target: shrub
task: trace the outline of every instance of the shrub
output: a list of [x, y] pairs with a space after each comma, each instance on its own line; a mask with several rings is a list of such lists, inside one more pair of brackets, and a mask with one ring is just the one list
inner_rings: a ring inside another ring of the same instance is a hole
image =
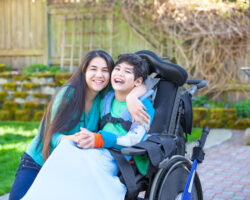
[[37, 102], [25, 102], [23, 105], [23, 109], [32, 110], [43, 109], [43, 105], [41, 103]]
[[65, 73], [61, 74], [56, 74], [55, 77], [55, 81], [57, 85], [62, 85], [68, 80], [69, 80], [72, 75], [72, 73]]
[[237, 111], [237, 116], [240, 117], [246, 118], [250, 118], [250, 100], [245, 100], [243, 101], [242, 101], [238, 103], [237, 103], [233, 106]]
[[200, 123], [200, 127], [209, 126], [211, 128], [217, 128], [222, 127], [221, 123], [222, 125], [222, 120], [218, 119], [211, 119], [209, 120], [202, 120]]
[[11, 101], [5, 101], [3, 106], [4, 110], [7, 110], [12, 111], [17, 109], [21, 107], [20, 106], [17, 102]]
[[50, 72], [42, 72], [44, 73], [38, 72], [40, 73], [36, 73], [34, 76], [38, 78], [46, 78], [55, 77], [53, 76], [55, 75]]
[[0, 64], [0, 72], [3, 72], [6, 66], [5, 64]]
[[3, 83], [2, 86], [4, 90], [7, 90], [16, 91], [17, 85], [16, 83], [12, 82], [6, 82], [8, 83]]
[[29, 80], [29, 77], [24, 75], [17, 75], [19, 76], [14, 76], [13, 79], [15, 81], [20, 81]]
[[25, 92], [14, 92], [12, 96], [14, 98], [20, 98], [25, 99], [26, 98], [28, 94]]
[[30, 110], [25, 110], [25, 109], [23, 110], [15, 110], [14, 119], [17, 121], [30, 121], [32, 119], [32, 115]]
[[0, 120], [2, 121], [11, 120], [11, 115], [10, 111], [5, 110], [1, 110], [0, 113]]
[[225, 108], [230, 107], [225, 103], [221, 102], [217, 102], [217, 103], [208, 99], [208, 98], [201, 95], [202, 96], [197, 96], [192, 99], [192, 103], [193, 107], [199, 107], [214, 108], [223, 108], [227, 107]]
[[0, 78], [11, 78], [12, 76], [11, 72], [0, 72]]
[[41, 121], [42, 117], [43, 117], [44, 111], [42, 110], [37, 110], [39, 111], [35, 111], [34, 114], [33, 121]]
[[209, 109], [207, 108], [193, 108], [193, 126], [196, 127], [200, 127], [200, 121], [204, 119], [205, 119], [209, 112]]
[[43, 99], [48, 99], [52, 96], [48, 94], [35, 93], [31, 95], [34, 96], [32, 97]]
[[30, 83], [25, 83], [22, 85], [22, 89], [25, 91], [37, 88], [41, 87], [39, 86], [41, 85], [37, 84], [29, 82]]
[[55, 74], [67, 71], [67, 70], [59, 68], [61, 67], [55, 66], [49, 66], [41, 64], [33, 64], [29, 66], [22, 71], [23, 74], [28, 75], [32, 75], [37, 73], [46, 72], [53, 74]]
[[250, 127], [250, 119], [249, 118], [247, 119], [243, 119], [237, 120], [234, 124], [233, 128], [235, 129], [239, 129], [244, 130]]
[[8, 96], [8, 93], [4, 92], [0, 92], [0, 102], [4, 101]]
[[203, 107], [205, 103], [206, 104], [212, 103], [211, 102], [207, 97], [201, 96], [197, 96], [192, 99], [192, 103], [193, 107]]

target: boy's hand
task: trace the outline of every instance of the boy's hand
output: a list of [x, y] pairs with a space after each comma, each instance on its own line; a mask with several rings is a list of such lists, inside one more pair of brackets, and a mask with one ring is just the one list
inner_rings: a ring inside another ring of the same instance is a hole
[[93, 148], [95, 143], [95, 140], [94, 133], [91, 132], [84, 128], [79, 128], [82, 130], [74, 135], [77, 137], [77, 146], [81, 148]]

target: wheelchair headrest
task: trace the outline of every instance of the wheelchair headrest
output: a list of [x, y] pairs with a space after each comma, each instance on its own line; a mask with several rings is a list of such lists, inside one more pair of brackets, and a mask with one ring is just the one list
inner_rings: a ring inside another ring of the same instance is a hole
[[142, 50], [135, 53], [139, 55], [139, 56], [147, 60], [149, 64], [149, 74], [155, 72], [160, 75], [160, 76], [166, 80], [171, 82], [178, 86], [179, 86], [183, 85], [186, 81], [188, 77], [188, 75], [186, 71], [183, 68], [176, 64], [170, 63], [165, 61], [153, 52], [148, 50]]

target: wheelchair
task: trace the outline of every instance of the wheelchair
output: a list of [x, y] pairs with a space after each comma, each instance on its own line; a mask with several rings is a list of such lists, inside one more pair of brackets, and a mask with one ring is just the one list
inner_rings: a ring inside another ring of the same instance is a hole
[[[195, 169], [191, 177], [192, 160], [201, 163], [204, 158], [203, 148], [209, 128], [203, 129], [203, 135], [200, 141], [199, 147], [194, 148], [193, 155], [191, 160], [185, 157], [185, 144], [187, 140], [187, 135], [192, 133], [192, 125], [193, 115], [191, 99], [197, 90], [206, 86], [206, 81], [202, 80], [188, 80], [187, 72], [181, 67], [175, 64], [167, 62], [152, 52], [147, 50], [135, 52], [141, 57], [147, 60], [149, 64], [149, 74], [154, 74], [154, 79], [158, 83], [154, 86], [155, 92], [152, 100], [155, 110], [155, 115], [148, 134], [149, 136], [146, 140], [134, 146], [122, 149], [120, 154], [113, 155], [117, 162], [120, 169], [120, 179], [127, 187], [127, 191], [126, 200], [137, 199], [139, 192], [144, 192], [144, 197], [138, 199], [151, 200], [187, 200], [188, 198], [184, 197], [184, 191], [187, 186], [187, 181], [190, 176], [192, 180], [192, 184], [188, 189], [193, 200], [202, 200], [203, 196], [201, 183], [198, 175]], [[128, 164], [124, 161], [124, 155], [135, 156], [142, 156], [147, 155], [149, 163], [146, 175], [140, 174], [134, 165]], [[192, 85], [189, 90], [184, 90], [184, 84]]]

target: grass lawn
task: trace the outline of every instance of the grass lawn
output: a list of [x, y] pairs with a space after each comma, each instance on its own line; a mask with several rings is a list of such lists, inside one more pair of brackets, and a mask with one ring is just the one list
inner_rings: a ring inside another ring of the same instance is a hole
[[23, 153], [26, 149], [28, 145], [36, 134], [38, 130], [39, 122], [0, 122], [0, 196], [10, 191], [11, 187], [13, 183], [15, 174], [20, 162], [21, 157]]
[[192, 134], [190, 135], [188, 135], [188, 142], [194, 141], [198, 139], [200, 139], [202, 133], [202, 129], [200, 128], [192, 128]]
[[[0, 195], [10, 192], [11, 187], [13, 183], [15, 174], [20, 162], [21, 157], [23, 153], [27, 148], [29, 144], [38, 131], [39, 122], [0, 122]], [[193, 128], [193, 134], [188, 136], [188, 142], [198, 139], [201, 135], [202, 129], [198, 128]]]

